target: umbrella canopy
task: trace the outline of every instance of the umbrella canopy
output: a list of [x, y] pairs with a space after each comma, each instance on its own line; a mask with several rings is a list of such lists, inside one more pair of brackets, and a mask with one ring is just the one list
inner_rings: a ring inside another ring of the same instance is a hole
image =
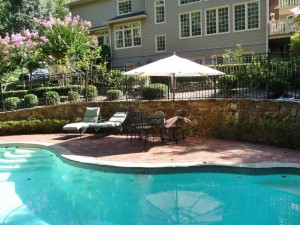
[[157, 218], [164, 224], [206, 224], [215, 223], [219, 222], [223, 220], [223, 214], [224, 208], [223, 203], [204, 192], [195, 192], [189, 191], [173, 190], [175, 191], [159, 192], [161, 193], [151, 194], [146, 196], [146, 202], [144, 210], [148, 212], [150, 216]]
[[297, 6], [295, 7], [290, 10], [294, 15], [300, 15], [300, 6]]
[[191, 61], [187, 59], [179, 57], [175, 54], [171, 56], [140, 67], [126, 72], [123, 74], [128, 75], [132, 75], [155, 76], [166, 76], [185, 77], [200, 76], [223, 75], [224, 73], [214, 69], [199, 64]]

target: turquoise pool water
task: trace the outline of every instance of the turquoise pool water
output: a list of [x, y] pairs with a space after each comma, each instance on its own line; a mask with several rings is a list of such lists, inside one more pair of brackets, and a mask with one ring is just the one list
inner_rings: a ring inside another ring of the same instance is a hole
[[0, 224], [27, 225], [49, 224], [54, 225], [89, 225], [108, 225], [112, 224], [127, 225], [157, 225], [176, 224], [251, 225], [300, 225], [300, 176], [286, 173], [264, 174], [260, 169], [260, 175], [249, 175], [238, 173], [202, 172], [190, 172], [170, 173], [144, 174], [116, 173], [74, 166], [63, 161], [49, 150], [29, 148], [0, 147]]

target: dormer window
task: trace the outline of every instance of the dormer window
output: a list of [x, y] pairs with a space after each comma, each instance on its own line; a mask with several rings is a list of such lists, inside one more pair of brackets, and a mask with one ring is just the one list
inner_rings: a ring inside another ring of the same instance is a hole
[[118, 0], [118, 15], [122, 15], [132, 13], [132, 1], [130, 0]]

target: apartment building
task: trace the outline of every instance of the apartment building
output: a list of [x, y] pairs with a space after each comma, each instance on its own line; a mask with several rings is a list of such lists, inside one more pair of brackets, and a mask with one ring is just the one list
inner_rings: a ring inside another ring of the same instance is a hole
[[98, 36], [99, 44], [106, 44], [110, 46], [112, 57], [112, 66], [115, 68], [124, 68], [129, 69], [147, 64], [157, 60], [172, 55], [175, 51], [178, 56], [187, 58], [199, 63], [210, 63], [213, 56], [221, 60], [225, 50], [231, 49], [234, 50], [237, 44], [241, 44], [244, 51], [243, 55], [249, 55], [263, 53], [267, 52], [269, 48], [268, 40], [269, 34], [269, 1], [260, 0], [147, 0], [74, 0], [68, 5], [73, 15], [78, 15], [85, 20], [91, 21], [92, 25], [91, 32]]

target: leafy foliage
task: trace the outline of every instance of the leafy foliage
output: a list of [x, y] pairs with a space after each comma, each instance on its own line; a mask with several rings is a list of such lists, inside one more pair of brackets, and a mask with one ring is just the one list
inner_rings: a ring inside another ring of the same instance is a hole
[[290, 50], [294, 56], [300, 56], [300, 33], [299, 31], [297, 32], [293, 35], [291, 36], [290, 41], [291, 42], [290, 45]]
[[18, 109], [21, 102], [20, 98], [16, 97], [9, 97], [5, 99], [4, 98], [3, 105], [4, 103], [4, 108], [8, 111], [14, 110]]
[[114, 100], [118, 99], [123, 96], [123, 92], [120, 90], [108, 90], [106, 94], [109, 101], [110, 100]]
[[80, 98], [80, 96], [78, 92], [76, 91], [71, 91], [73, 90], [69, 91], [68, 92], [68, 100], [72, 102], [78, 101]]
[[54, 91], [47, 91], [49, 92], [45, 92], [45, 97], [47, 105], [52, 105], [59, 104], [60, 102], [60, 97], [58, 93]]
[[98, 95], [98, 91], [96, 87], [97, 86], [92, 85], [88, 85], [86, 89], [84, 89], [83, 93], [85, 98], [89, 101], [91, 101], [95, 100], [95, 99]]
[[25, 107], [30, 108], [38, 105], [39, 103], [38, 97], [36, 95], [32, 94], [28, 94], [24, 96], [24, 103]]
[[270, 80], [267, 88], [268, 92], [268, 98], [278, 98], [283, 95], [285, 94], [285, 93], [288, 89], [288, 85], [287, 81], [279, 78], [274, 78]]
[[219, 83], [218, 83], [220, 91], [226, 96], [224, 97], [230, 97], [232, 89], [236, 88], [237, 86], [237, 80], [236, 76], [232, 75], [222, 75], [224, 76], [220, 76], [218, 80]]
[[42, 19], [46, 18], [50, 15], [60, 18], [64, 18], [69, 10], [64, 6], [70, 1], [66, 0], [53, 0], [49, 1], [41, 0], [2, 0], [0, 3], [0, 36], [4, 37], [8, 33], [20, 33], [21, 31], [26, 29], [33, 30], [35, 29], [35, 25], [31, 18], [35, 18], [34, 17]]
[[206, 135], [214, 137], [219, 138], [230, 140], [234, 140], [245, 141], [270, 145], [285, 147], [296, 149], [300, 149], [300, 139], [299, 124], [284, 122], [286, 121], [274, 122], [263, 120], [261, 121], [230, 121], [226, 123], [219, 121], [214, 121], [210, 124], [206, 124], [203, 126], [210, 126], [210, 131]]
[[62, 132], [62, 127], [69, 122], [68, 120], [48, 119], [38, 120], [40, 119], [35, 119], [31, 120], [11, 121], [0, 122], [0, 136], [3, 135], [11, 135], [32, 134], [38, 134], [55, 133]]
[[168, 90], [168, 86], [164, 84], [156, 83], [155, 84], [151, 84], [147, 85], [142, 88], [142, 97], [148, 100], [161, 98], [166, 96]]

